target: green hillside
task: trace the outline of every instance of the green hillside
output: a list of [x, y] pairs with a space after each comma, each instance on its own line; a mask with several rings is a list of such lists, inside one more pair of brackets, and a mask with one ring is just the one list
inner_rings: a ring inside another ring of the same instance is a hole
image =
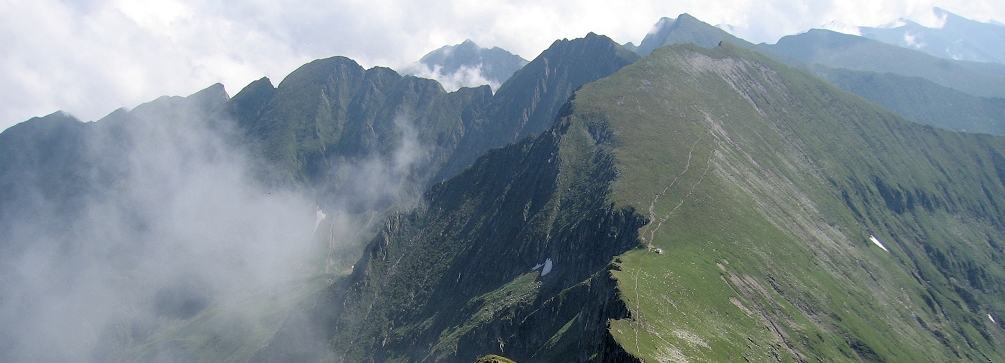
[[[649, 211], [650, 222], [639, 233], [648, 249], [626, 253], [614, 274], [633, 318], [612, 322], [612, 332], [624, 348], [648, 361], [687, 357], [724, 361], [738, 359], [763, 360], [937, 361], [1001, 359], [1002, 327], [989, 319], [1003, 310], [1002, 219], [997, 211], [1004, 185], [994, 161], [1000, 158], [1005, 141], [990, 137], [949, 133], [906, 122], [884, 110], [759, 55], [729, 45], [708, 50], [691, 46], [665, 48], [615, 76], [588, 86], [576, 95], [585, 122], [607, 120], [614, 134], [620, 179], [614, 184], [612, 199], [619, 205]], [[872, 234], [885, 244], [888, 252], [869, 242]]]
[[[566, 106], [554, 128], [540, 136], [489, 152], [463, 173], [431, 188], [418, 211], [391, 217], [348, 279], [332, 286], [299, 324], [289, 323], [255, 360], [272, 361], [292, 356], [351, 361], [472, 361], [487, 354], [500, 354], [518, 361], [916, 361], [1002, 360], [1003, 327], [991, 319], [1005, 312], [1001, 205], [1005, 202], [1005, 139], [955, 133], [911, 123], [875, 105], [758, 54], [728, 44], [711, 50], [684, 44], [660, 49], [612, 76], [584, 86]], [[292, 344], [309, 340], [311, 330], [323, 334], [314, 344]]]
[[1005, 98], [993, 98], [977, 97], [946, 87], [938, 85], [919, 77], [909, 77], [888, 73], [878, 73], [819, 67], [813, 67], [814, 73], [835, 85], [878, 104], [908, 119], [919, 123], [956, 131], [1005, 135]]

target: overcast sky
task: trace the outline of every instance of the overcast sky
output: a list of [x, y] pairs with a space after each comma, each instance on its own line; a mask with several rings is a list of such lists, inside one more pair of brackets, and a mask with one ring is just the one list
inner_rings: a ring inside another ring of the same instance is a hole
[[775, 42], [779, 37], [807, 30], [835, 20], [850, 25], [876, 26], [903, 17], [926, 22], [933, 5], [972, 19], [1005, 21], [1005, 4], [1000, 0], [684, 0], [633, 1], [445, 0], [424, 1], [378, 0], [319, 0], [295, 1], [257, 0], [149, 1], [133, 0], [0, 0], [0, 130], [34, 116], [64, 110], [83, 120], [95, 120], [119, 107], [132, 107], [162, 95], [187, 95], [220, 81], [232, 96], [251, 81], [267, 75], [276, 85], [297, 66], [314, 59], [338, 55], [349, 56], [365, 67], [380, 65], [398, 68], [441, 46], [459, 43], [468, 37], [483, 47], [499, 46], [530, 60], [557, 39], [580, 37], [591, 31], [609, 36], [619, 42], [639, 43], [658, 18], [687, 12], [710, 24], [734, 25], [738, 36], [756, 42]]

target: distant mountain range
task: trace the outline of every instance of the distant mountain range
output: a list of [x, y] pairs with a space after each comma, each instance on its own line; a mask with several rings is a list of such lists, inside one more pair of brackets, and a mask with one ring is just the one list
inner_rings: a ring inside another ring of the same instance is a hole
[[852, 34], [906, 48], [915, 49], [934, 56], [947, 59], [983, 62], [1005, 63], [1005, 24], [997, 23], [985, 23], [965, 18], [937, 7], [932, 9], [932, 16], [938, 21], [933, 28], [908, 19], [899, 19], [882, 27], [858, 27], [832, 23], [829, 27], [833, 30]]
[[[1005, 65], [948, 59], [862, 37], [820, 29], [783, 38], [776, 44], [752, 44], [684, 13], [661, 20], [636, 48], [597, 34], [558, 40], [529, 63], [499, 48], [484, 49], [469, 41], [424, 56], [413, 76], [382, 67], [364, 68], [351, 59], [337, 56], [308, 62], [276, 84], [264, 77], [231, 96], [218, 84], [186, 97], [166, 97], [86, 123], [62, 112], [27, 120], [0, 134], [0, 361], [455, 362], [494, 361], [539, 362], [797, 361], [886, 362], [1004, 361], [1005, 353], [1005, 135]], [[301, 248], [301, 259], [276, 259]], [[294, 214], [290, 229], [276, 224]]]
[[668, 44], [693, 43], [710, 49], [724, 41], [761, 52], [782, 62], [814, 73], [833, 84], [886, 107], [913, 121], [953, 130], [1005, 134], [1005, 65], [994, 63], [983, 63], [942, 59], [916, 51], [857, 36], [817, 28], [801, 34], [783, 37], [775, 44], [755, 44], [748, 42], [684, 13], [675, 19], [662, 18], [638, 48], [640, 53]]

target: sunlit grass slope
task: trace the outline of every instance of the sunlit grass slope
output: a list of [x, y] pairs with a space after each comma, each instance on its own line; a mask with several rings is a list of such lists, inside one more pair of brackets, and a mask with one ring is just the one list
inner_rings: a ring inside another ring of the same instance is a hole
[[[1005, 270], [1002, 265], [1005, 194], [1005, 139], [953, 133], [911, 123], [869, 102], [748, 50], [727, 44], [710, 50], [691, 45], [666, 46], [612, 76], [582, 88], [572, 103], [573, 124], [609, 133], [618, 171], [611, 198], [617, 207], [632, 207], [651, 219], [638, 233], [645, 248], [623, 254], [613, 275], [632, 317], [611, 322], [611, 331], [624, 349], [646, 361], [980, 361], [1004, 359], [1002, 326], [991, 320], [1005, 313]], [[873, 234], [888, 252], [869, 240]]]

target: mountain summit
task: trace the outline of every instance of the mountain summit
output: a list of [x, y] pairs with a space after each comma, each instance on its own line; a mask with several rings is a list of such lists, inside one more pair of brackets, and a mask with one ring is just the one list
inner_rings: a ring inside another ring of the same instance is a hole
[[674, 44], [692, 43], [703, 47], [710, 48], [714, 47], [724, 40], [737, 44], [745, 42], [723, 30], [709, 25], [684, 12], [676, 18], [661, 18], [652, 28], [635, 51], [643, 56], [647, 55], [657, 48], [667, 45]]

